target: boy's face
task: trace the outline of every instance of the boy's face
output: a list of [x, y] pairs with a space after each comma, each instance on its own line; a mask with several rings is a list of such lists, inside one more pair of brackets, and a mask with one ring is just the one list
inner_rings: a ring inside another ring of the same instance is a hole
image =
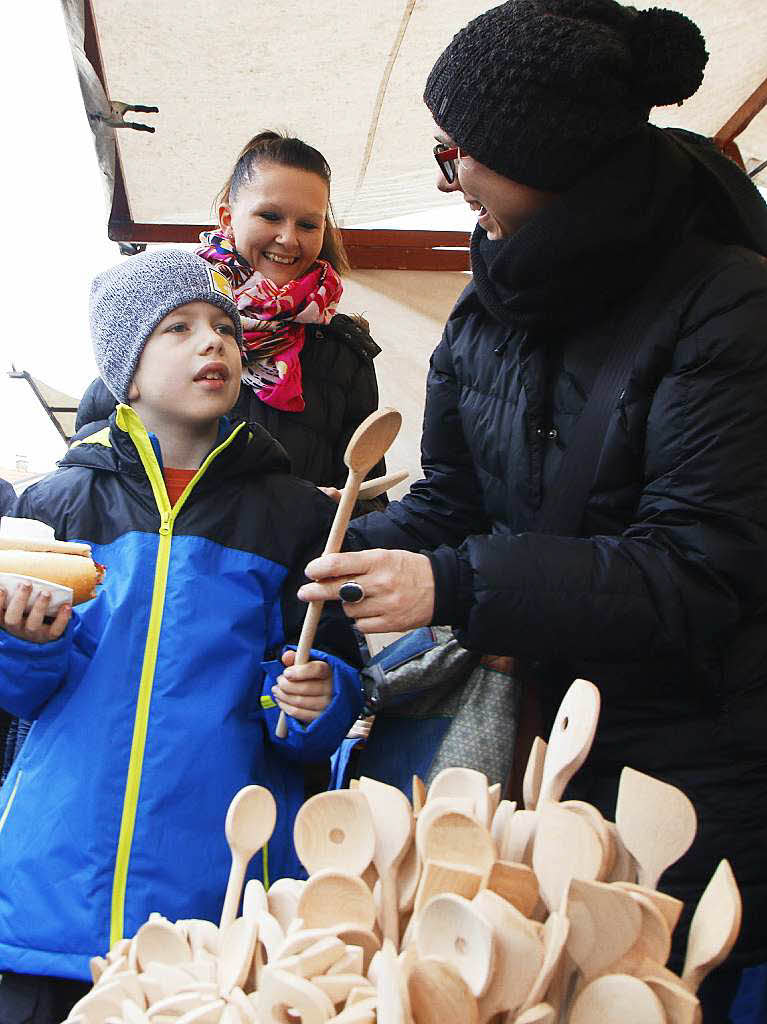
[[202, 426], [214, 422], [232, 408], [239, 394], [242, 362], [233, 323], [224, 311], [206, 302], [196, 301], [178, 307], [163, 318], [148, 338], [138, 363], [129, 394], [131, 404], [148, 413], [155, 419], [185, 423], [191, 426]]

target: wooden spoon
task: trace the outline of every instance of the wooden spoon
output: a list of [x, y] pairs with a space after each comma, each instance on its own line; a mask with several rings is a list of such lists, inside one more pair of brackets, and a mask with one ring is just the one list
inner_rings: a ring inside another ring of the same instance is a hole
[[684, 967], [681, 981], [694, 994], [708, 973], [728, 956], [734, 945], [740, 929], [742, 914], [742, 904], [740, 894], [729, 862], [722, 859], [701, 897], [691, 920]]
[[523, 796], [524, 808], [529, 811], [534, 811], [537, 805], [540, 791], [547, 748], [546, 742], [540, 737], [535, 737], [532, 744], [523, 779]]
[[325, 1024], [336, 1012], [329, 997], [306, 979], [267, 964], [262, 971], [260, 981], [258, 1009], [261, 1016], [271, 1024], [280, 1024], [297, 1016], [303, 1024]]
[[414, 774], [412, 778], [412, 803], [414, 816], [417, 817], [426, 802], [426, 789], [424, 783], [418, 775]]
[[135, 936], [137, 962], [141, 971], [146, 971], [149, 964], [155, 962], [168, 965], [176, 965], [191, 961], [192, 957], [189, 945], [176, 928], [166, 922], [155, 920], [148, 921], [141, 926]]
[[536, 807], [545, 801], [558, 801], [570, 780], [588, 756], [595, 735], [600, 709], [600, 692], [594, 684], [582, 679], [577, 679], [571, 685], [564, 696], [557, 713], [547, 745]]
[[509, 822], [516, 809], [516, 803], [508, 800], [501, 800], [495, 810], [491, 824], [490, 831], [500, 853], [501, 852], [506, 831]]
[[657, 996], [646, 984], [630, 975], [603, 975], [586, 986], [576, 1000], [570, 1013], [569, 1024], [667, 1024], [663, 1008]]
[[370, 500], [374, 498], [407, 479], [410, 474], [406, 469], [389, 473], [383, 476], [364, 481], [360, 486], [358, 494], [358, 500]]
[[488, 831], [474, 819], [463, 814], [448, 811], [440, 814], [430, 821], [422, 836], [421, 855], [425, 862], [429, 860], [458, 865], [486, 875], [497, 858], [497, 849]]
[[582, 816], [562, 808], [559, 804], [546, 801], [540, 804], [537, 812], [538, 820], [533, 848], [532, 865], [539, 882], [542, 899], [550, 911], [560, 910], [570, 878], [596, 880], [603, 861], [603, 846], [592, 825]]
[[625, 766], [620, 777], [616, 809], [616, 824], [622, 842], [637, 861], [639, 870], [638, 883], [654, 890], [662, 873], [688, 850], [695, 837], [697, 826], [697, 818], [693, 805], [684, 793], [675, 787]]
[[477, 1001], [471, 990], [459, 972], [452, 964], [431, 956], [426, 956], [415, 961], [408, 973], [407, 980], [409, 996], [414, 1020], [421, 1024], [447, 1024], [450, 1020], [465, 1024], [479, 1024], [479, 1014]]
[[504, 835], [499, 850], [501, 860], [529, 865], [532, 863], [532, 852], [538, 820], [537, 812], [518, 809], [509, 817]]
[[408, 987], [398, 960], [395, 947], [390, 940], [385, 938], [381, 949], [376, 955], [377, 961], [376, 969], [377, 1017], [378, 1024], [409, 1024], [411, 1017]]
[[375, 845], [373, 859], [381, 883], [381, 929], [383, 937], [391, 940], [396, 948], [399, 944], [399, 921], [397, 879], [397, 871], [410, 845], [413, 831], [412, 807], [402, 792], [394, 787], [363, 776], [360, 780], [360, 791], [369, 803], [375, 830]]
[[218, 977], [219, 995], [226, 996], [236, 987], [242, 987], [248, 975], [255, 950], [257, 938], [257, 926], [254, 920], [243, 917], [235, 920], [225, 928], [222, 934], [218, 959]]
[[284, 932], [292, 920], [297, 917], [297, 907], [304, 883], [298, 879], [281, 878], [271, 884], [267, 894], [267, 901], [269, 912], [279, 923]]
[[420, 956], [433, 955], [453, 965], [477, 998], [483, 996], [489, 988], [495, 970], [495, 938], [493, 928], [470, 902], [457, 895], [445, 894], [431, 899], [415, 922], [415, 943]]
[[319, 870], [331, 868], [361, 876], [373, 858], [376, 839], [374, 826], [368, 802], [360, 791], [339, 790], [316, 794], [303, 804], [296, 817], [294, 827], [294, 844], [299, 858], [310, 875]]
[[653, 902], [665, 919], [671, 934], [674, 931], [684, 906], [682, 901], [670, 895], [654, 889], [650, 889], [628, 881], [616, 881], [612, 885], [627, 892], [638, 893]]
[[232, 863], [220, 923], [220, 930], [225, 928], [236, 918], [246, 870], [249, 862], [255, 853], [262, 848], [272, 835], [276, 821], [276, 803], [270, 791], [261, 786], [251, 785], [242, 788], [234, 797], [227, 812], [225, 824], [225, 833], [232, 857]]
[[297, 908], [298, 916], [303, 919], [305, 927], [309, 929], [331, 927], [340, 922], [351, 923], [363, 929], [372, 929], [376, 919], [376, 910], [373, 896], [368, 886], [357, 876], [328, 869], [312, 874], [302, 891]]
[[428, 790], [427, 802], [440, 798], [454, 798], [469, 799], [472, 803], [472, 814], [479, 823], [489, 829], [491, 820], [490, 801], [486, 776], [480, 772], [473, 769], [462, 767], [449, 767], [441, 771], [434, 777]]
[[479, 892], [484, 880], [484, 873], [458, 864], [429, 860], [424, 865], [414, 904], [414, 913], [418, 914], [432, 897], [444, 893], [454, 893], [471, 900]]
[[[344, 461], [349, 471], [325, 546], [323, 554], [339, 552], [363, 481], [365, 476], [383, 456], [398, 434], [401, 424], [401, 413], [391, 408], [382, 408], [370, 414], [355, 430], [344, 453]], [[307, 664], [325, 601], [310, 602], [303, 624], [295, 657], [295, 665]], [[285, 714], [281, 711], [276, 730], [277, 737], [284, 738], [287, 734], [287, 723]]]
[[566, 913], [570, 923], [567, 951], [587, 980], [602, 973], [626, 953], [633, 948], [639, 937], [642, 924], [642, 914], [640, 906], [629, 894], [610, 885], [595, 881], [572, 879], [569, 885], [566, 906]]
[[492, 865], [487, 880], [487, 888], [495, 892], [518, 909], [524, 916], [529, 917], [533, 912], [538, 902], [539, 896], [539, 886], [538, 881], [532, 869], [526, 865], [499, 860]]
[[664, 1009], [668, 1024], [702, 1024], [702, 1013], [699, 1000], [680, 982], [674, 982], [668, 978], [649, 975], [641, 978], [652, 990], [658, 998]]
[[641, 922], [640, 933], [634, 946], [609, 967], [609, 973], [625, 973], [638, 976], [642, 974], [659, 972], [666, 965], [671, 949], [671, 933], [665, 918], [654, 902], [638, 892], [625, 893], [638, 904], [641, 912]]
[[554, 1024], [556, 1013], [555, 1008], [548, 1003], [539, 1003], [522, 1012], [514, 1018], [514, 1024]]
[[493, 929], [495, 944], [495, 969], [489, 986], [479, 1001], [480, 1019], [485, 1022], [491, 1020], [497, 1013], [514, 1012], [523, 1004], [540, 972], [544, 958], [543, 944], [519, 919], [520, 915], [503, 899], [489, 890], [482, 890], [473, 901], [473, 905]]
[[541, 968], [521, 1006], [522, 1010], [530, 1009], [546, 996], [555, 974], [558, 970], [566, 948], [570, 925], [567, 917], [556, 912], [552, 912], [545, 923], [543, 937], [543, 944], [544, 954]]

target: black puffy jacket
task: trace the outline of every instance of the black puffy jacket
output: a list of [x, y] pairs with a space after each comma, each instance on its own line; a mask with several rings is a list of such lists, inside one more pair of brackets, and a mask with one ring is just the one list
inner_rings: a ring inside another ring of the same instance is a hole
[[[356, 545], [429, 551], [436, 578], [436, 621], [452, 623], [465, 646], [524, 659], [542, 694], [549, 723], [566, 688], [575, 676], [593, 680], [603, 693], [601, 719], [591, 754], [570, 793], [595, 803], [612, 819], [619, 774], [624, 764], [676, 784], [691, 797], [698, 813], [700, 832], [689, 853], [662, 877], [661, 887], [687, 901], [679, 940], [700, 893], [722, 857], [730, 858], [745, 901], [739, 953], [742, 963], [767, 961], [767, 384], [767, 262], [753, 250], [713, 239], [695, 230], [667, 242], [682, 284], [648, 321], [637, 358], [616, 400], [578, 537], [552, 536], [530, 530], [542, 497], [550, 488], [598, 370], [592, 345], [615, 313], [615, 305], [574, 300], [549, 319], [501, 311], [520, 307], [519, 292], [503, 291], [500, 262], [510, 250], [474, 246], [475, 278], [451, 315], [431, 362], [422, 447], [424, 476], [403, 500], [354, 523]], [[658, 259], [637, 264], [639, 282], [620, 291], [621, 307], [629, 311], [642, 282], [651, 281]], [[767, 212], [755, 210], [767, 241]], [[496, 267], [482, 261], [487, 251], [499, 257]]]
[[[251, 388], [243, 386], [237, 403], [232, 411], [233, 418], [262, 425], [280, 442], [289, 455], [293, 474], [319, 485], [342, 487], [348, 471], [342, 459], [348, 442], [357, 425], [378, 407], [378, 389], [373, 360], [380, 350], [366, 329], [354, 318], [338, 313], [328, 325], [307, 325], [305, 343], [300, 356], [305, 409], [299, 413], [281, 411], [260, 401]], [[76, 424], [77, 431], [92, 423], [108, 419], [116, 403], [101, 380], [97, 379], [89, 386], [79, 406]], [[360, 503], [360, 510], [367, 511], [385, 507], [387, 499], [382, 496], [370, 502]], [[383, 459], [368, 475], [373, 478], [386, 472]]]

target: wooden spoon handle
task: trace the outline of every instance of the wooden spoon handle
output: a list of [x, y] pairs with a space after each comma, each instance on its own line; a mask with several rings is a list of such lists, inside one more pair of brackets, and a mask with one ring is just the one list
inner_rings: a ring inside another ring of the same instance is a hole
[[232, 851], [232, 862], [219, 927], [221, 931], [234, 921], [237, 915], [247, 863], [244, 857], [238, 852]]
[[[330, 530], [323, 554], [339, 553], [341, 548], [362, 481], [360, 474], [350, 469]], [[314, 640], [324, 605], [324, 601], [312, 601], [304, 620], [299, 640], [294, 664], [303, 665], [309, 661], [311, 648]], [[276, 735], [280, 738], [287, 737], [287, 723], [285, 713], [281, 711], [276, 728]]]

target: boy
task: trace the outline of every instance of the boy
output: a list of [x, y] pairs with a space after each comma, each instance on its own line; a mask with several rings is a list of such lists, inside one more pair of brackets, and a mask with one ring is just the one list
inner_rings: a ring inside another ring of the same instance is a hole
[[[294, 875], [301, 871], [291, 842], [293, 819], [302, 799], [302, 762], [320, 760], [334, 750], [360, 710], [358, 674], [344, 660], [314, 651], [310, 664], [294, 668], [292, 650], [278, 663], [262, 664], [298, 635], [304, 607], [295, 597], [308, 557], [322, 545], [334, 507], [315, 487], [290, 476], [286, 454], [261, 427], [226, 421], [241, 384], [241, 322], [227, 282], [195, 254], [166, 250], [139, 255], [96, 277], [91, 290], [91, 328], [100, 374], [120, 402], [107, 427], [75, 443], [56, 472], [25, 492], [15, 513], [53, 525], [57, 538], [85, 540], [108, 570], [99, 597], [73, 611], [64, 608], [48, 623], [44, 595], [24, 618], [27, 590], [8, 595], [0, 608], [0, 708], [36, 722], [0, 796], [0, 1021], [41, 1017], [18, 1007], [20, 997], [52, 1002], [49, 1020], [61, 1019], [68, 1010], [57, 997], [67, 983], [50, 979], [88, 979], [88, 957], [135, 931], [153, 910], [172, 918], [219, 918], [230, 862], [223, 826], [229, 801], [242, 786], [256, 782], [272, 790], [278, 805], [277, 824], [266, 855], [254, 858], [255, 875]], [[356, 665], [356, 643], [338, 605], [328, 607], [316, 641]], [[279, 707], [292, 716], [284, 742], [273, 734]]]

